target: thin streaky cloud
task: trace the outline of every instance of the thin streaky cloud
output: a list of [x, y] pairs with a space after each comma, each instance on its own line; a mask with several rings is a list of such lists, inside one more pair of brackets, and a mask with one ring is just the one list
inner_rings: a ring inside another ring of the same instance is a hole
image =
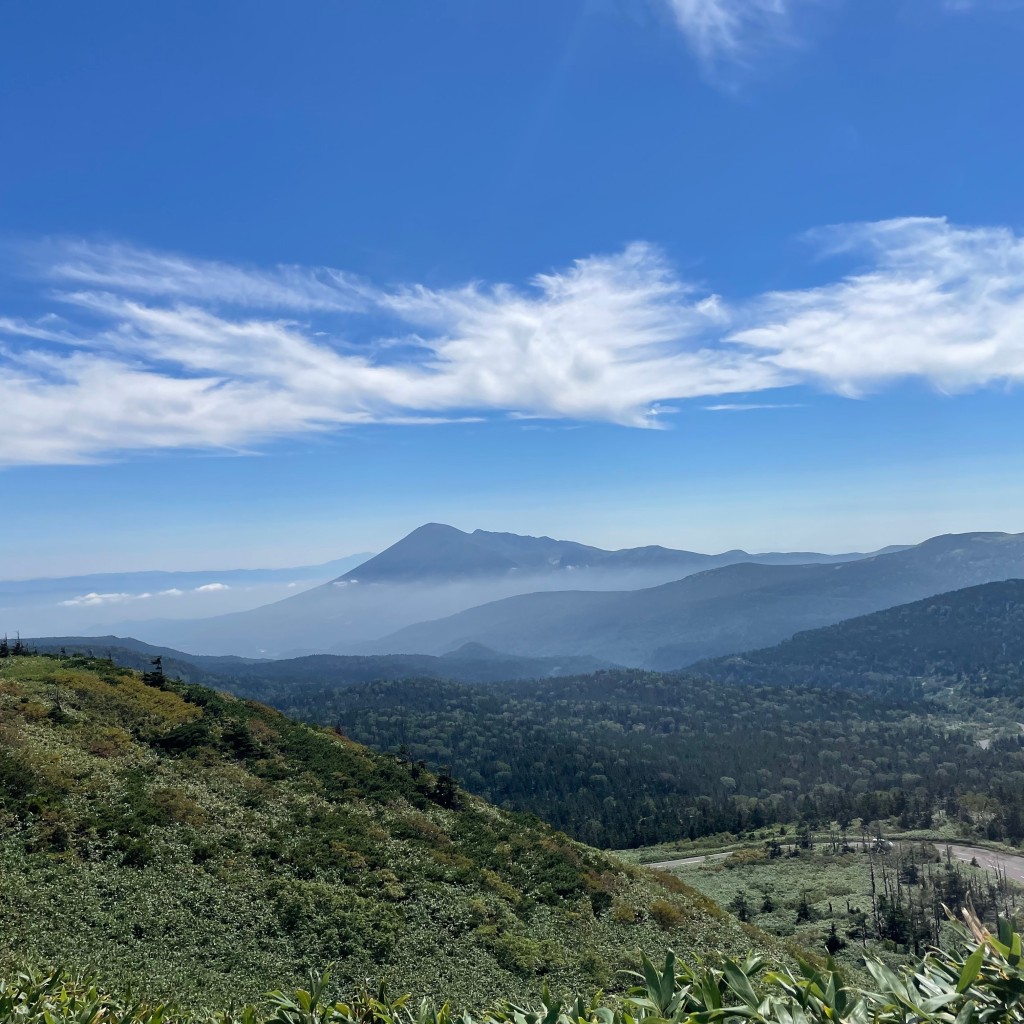
[[303, 312], [354, 312], [365, 308], [373, 298], [373, 291], [355, 275], [328, 268], [311, 268], [282, 264], [270, 269], [243, 268], [219, 261], [190, 259], [176, 254], [155, 252], [123, 244], [94, 244], [82, 241], [56, 243], [51, 241], [26, 248], [25, 255], [40, 272], [57, 280], [105, 290], [170, 298], [177, 297], [255, 308], [284, 309]]
[[748, 411], [778, 409], [792, 409], [804, 407], [802, 403], [720, 403], [702, 407], [707, 411]]

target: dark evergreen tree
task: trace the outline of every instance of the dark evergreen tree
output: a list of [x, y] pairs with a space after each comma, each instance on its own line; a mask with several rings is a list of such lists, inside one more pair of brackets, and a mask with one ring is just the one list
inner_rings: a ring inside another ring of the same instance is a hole
[[437, 776], [430, 796], [433, 801], [443, 807], [454, 810], [459, 808], [458, 790], [454, 779], [450, 772], [450, 768], [445, 768]]
[[166, 677], [163, 669], [162, 660], [162, 656], [156, 656], [151, 661], [151, 669], [143, 674], [143, 681], [149, 685], [163, 688], [166, 682]]

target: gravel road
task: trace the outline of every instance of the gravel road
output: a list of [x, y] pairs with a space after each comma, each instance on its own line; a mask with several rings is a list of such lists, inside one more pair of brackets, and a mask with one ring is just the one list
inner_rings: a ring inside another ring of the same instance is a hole
[[[952, 844], [948, 844], [953, 857], [961, 861], [969, 863], [974, 857], [981, 867], [993, 870], [998, 866], [1000, 870], [1004, 871], [1010, 880], [1020, 883], [1024, 883], [1024, 856], [1000, 853], [975, 847]], [[935, 843], [940, 852], [944, 852], [945, 846], [940, 843]]]
[[665, 870], [690, 865], [699, 864], [710, 861], [720, 860], [730, 856], [732, 851], [723, 852], [710, 854], [674, 860], [643, 864], [642, 866], [654, 869]]
[[[968, 864], [975, 858], [981, 867], [993, 870], [998, 866], [1000, 870], [1004, 870], [1009, 879], [1024, 884], [1024, 856], [991, 851], [981, 848], [958, 844], [947, 844], [953, 857]], [[642, 865], [654, 869], [665, 870], [724, 859], [734, 851], [728, 851], [698, 856], [652, 863]], [[940, 852], [944, 853], [947, 845], [941, 842], [933, 843]]]

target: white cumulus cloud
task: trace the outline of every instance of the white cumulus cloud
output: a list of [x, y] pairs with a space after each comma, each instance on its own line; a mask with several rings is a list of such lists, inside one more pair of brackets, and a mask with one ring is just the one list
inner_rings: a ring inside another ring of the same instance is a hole
[[195, 592], [200, 593], [209, 593], [226, 591], [230, 589], [229, 585], [217, 582], [206, 584], [195, 588]]

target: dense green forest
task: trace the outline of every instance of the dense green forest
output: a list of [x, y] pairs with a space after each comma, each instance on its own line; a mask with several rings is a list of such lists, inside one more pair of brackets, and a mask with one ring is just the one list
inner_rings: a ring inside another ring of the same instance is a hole
[[630, 867], [529, 818], [500, 811], [417, 764], [372, 752], [333, 731], [299, 724], [264, 706], [166, 678], [154, 667], [145, 675], [94, 659], [33, 656], [0, 651], [0, 762], [0, 969], [26, 963], [101, 964], [108, 982], [195, 1006], [251, 1000], [270, 987], [295, 984], [307, 970], [336, 963], [336, 990], [371, 976], [416, 993], [478, 1004], [500, 990], [517, 999], [536, 989], [542, 975], [561, 987], [623, 986], [621, 970], [636, 965], [641, 952], [673, 946], [696, 955], [778, 949], [768, 938], [747, 930], [705, 897], [673, 878]]
[[[906, 828], [928, 827], [941, 818], [953, 818], [962, 834], [1019, 840], [1024, 836], [1024, 748], [1018, 735], [966, 719], [926, 700], [918, 691], [871, 693], [824, 687], [725, 683], [686, 674], [660, 675], [635, 669], [562, 679], [474, 686], [425, 680], [391, 681], [339, 689], [324, 687], [262, 691], [260, 695], [298, 717], [335, 724], [358, 741], [450, 769], [465, 787], [506, 808], [530, 811], [586, 843], [617, 848], [725, 832], [739, 833], [768, 824], [891, 819]], [[977, 740], [981, 728], [991, 730], [986, 750]]]
[[331, 681], [240, 679], [230, 685], [304, 719], [336, 725], [361, 742], [451, 770], [467, 788], [506, 808], [532, 812], [587, 843], [620, 848], [728, 832], [741, 833], [764, 825], [889, 820], [906, 829], [950, 823], [955, 834], [1016, 842], [1024, 838], [1024, 653], [1024, 582], [1014, 580], [966, 589], [802, 634], [776, 647], [698, 665], [689, 673], [658, 674], [624, 669], [568, 678], [478, 685], [409, 678], [340, 687]]

